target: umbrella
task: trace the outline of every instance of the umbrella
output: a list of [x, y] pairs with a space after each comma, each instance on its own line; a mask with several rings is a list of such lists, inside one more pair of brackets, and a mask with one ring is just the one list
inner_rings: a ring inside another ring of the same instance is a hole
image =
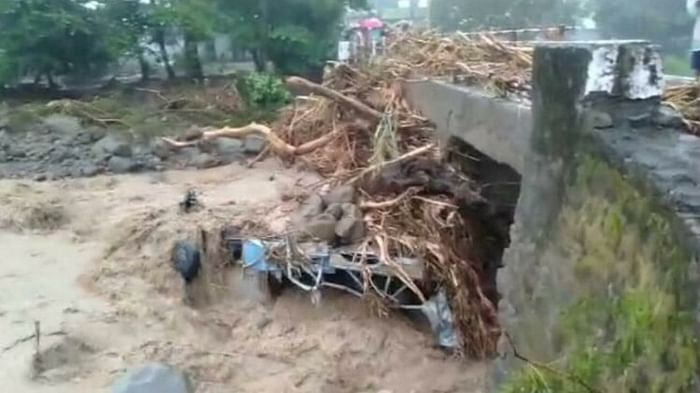
[[360, 27], [364, 29], [370, 30], [384, 28], [384, 24], [380, 19], [372, 17], [374, 18], [371, 18], [365, 19], [360, 22]]

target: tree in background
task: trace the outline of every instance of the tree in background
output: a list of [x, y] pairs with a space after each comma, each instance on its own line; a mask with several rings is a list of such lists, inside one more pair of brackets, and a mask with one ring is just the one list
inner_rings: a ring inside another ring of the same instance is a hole
[[0, 0], [0, 77], [4, 82], [30, 75], [35, 76], [37, 82], [44, 78], [53, 86], [57, 75], [97, 73], [123, 57], [132, 57], [139, 60], [143, 79], [149, 79], [150, 69], [145, 57], [151, 44], [155, 44], [157, 53], [170, 80], [176, 77], [167, 43], [181, 38], [184, 42], [183, 63], [187, 76], [194, 79], [202, 79], [204, 75], [197, 44], [213, 37], [215, 31], [230, 34], [236, 44], [244, 46], [253, 56], [257, 69], [263, 72], [270, 61], [278, 72], [306, 74], [311, 70], [320, 70], [326, 57], [333, 54], [343, 16], [347, 6], [365, 7], [367, 0], [104, 0]]
[[101, 23], [94, 11], [85, 6], [88, 0], [0, 0], [0, 47], [4, 65], [0, 65], [6, 81], [28, 74], [33, 75], [38, 83], [44, 77], [50, 86], [56, 86], [54, 76], [72, 73], [92, 74], [104, 69], [114, 58], [107, 35], [108, 29]]
[[166, 68], [169, 79], [175, 78], [175, 72], [172, 66], [166, 47], [166, 40], [169, 34], [174, 35], [182, 35], [184, 42], [184, 63], [187, 76], [194, 79], [201, 80], [204, 76], [201, 62], [198, 51], [198, 43], [209, 38], [213, 35], [218, 15], [218, 2], [214, 0], [151, 0], [148, 15], [148, 22], [152, 40], [159, 47], [161, 60]]
[[673, 52], [687, 49], [694, 21], [689, 18], [685, 6], [685, 1], [681, 0], [668, 1], [648, 0], [591, 0], [590, 7], [594, 13], [596, 22], [603, 33], [610, 38], [633, 39], [647, 39], [664, 45], [666, 49]]
[[503, 29], [548, 26], [562, 24], [572, 24], [584, 9], [584, 0], [431, 0], [431, 15], [432, 23], [437, 27], [446, 31], [463, 30], [467, 31], [491, 28]]
[[110, 46], [115, 54], [130, 57], [134, 57], [138, 59], [141, 70], [142, 81], [150, 79], [151, 68], [145, 56], [148, 51], [144, 37], [148, 36], [149, 30], [151, 23], [146, 12], [145, 5], [139, 0], [121, 0], [119, 1], [106, 1], [103, 6], [99, 11], [102, 21], [109, 30], [107, 39], [111, 41]]
[[243, 45], [252, 55], [258, 71], [265, 71], [269, 60], [279, 72], [301, 74], [322, 67], [324, 61], [333, 51], [341, 28], [340, 24], [347, 5], [356, 8], [363, 8], [367, 6], [366, 0], [345, 1], [341, 0], [241, 0], [233, 1], [221, 0], [220, 5], [225, 18], [222, 22], [228, 31], [231, 31], [234, 41]]

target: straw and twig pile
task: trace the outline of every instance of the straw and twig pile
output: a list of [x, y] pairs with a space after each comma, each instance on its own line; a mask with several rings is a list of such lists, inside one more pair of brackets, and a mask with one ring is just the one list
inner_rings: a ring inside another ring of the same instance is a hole
[[665, 102], [683, 115], [685, 125], [687, 130], [692, 134], [700, 135], [700, 85], [696, 84], [688, 84], [690, 85], [675, 86], [667, 89], [664, 95]]
[[481, 86], [500, 95], [508, 95], [514, 93], [526, 93], [530, 88], [530, 81], [532, 62], [532, 47], [518, 46], [498, 40], [487, 34], [467, 35], [459, 32], [449, 36], [442, 36], [430, 31], [401, 33], [395, 36], [388, 47], [386, 65], [393, 77], [451, 77], [465, 83]]

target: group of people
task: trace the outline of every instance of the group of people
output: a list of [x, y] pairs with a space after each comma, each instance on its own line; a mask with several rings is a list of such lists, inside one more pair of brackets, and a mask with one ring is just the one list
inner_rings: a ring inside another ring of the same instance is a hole
[[376, 17], [369, 17], [358, 22], [345, 30], [339, 45], [338, 61], [345, 62], [361, 61], [382, 53], [385, 44], [387, 31], [387, 26], [383, 21]]

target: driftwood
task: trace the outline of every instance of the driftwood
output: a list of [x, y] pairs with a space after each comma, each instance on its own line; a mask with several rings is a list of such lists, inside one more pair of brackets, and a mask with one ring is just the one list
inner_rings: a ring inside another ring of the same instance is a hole
[[303, 144], [299, 146], [293, 146], [287, 143], [278, 136], [268, 127], [263, 124], [252, 123], [246, 126], [238, 128], [226, 127], [216, 130], [200, 132], [195, 135], [191, 134], [187, 135], [186, 140], [182, 141], [165, 137], [161, 139], [170, 146], [175, 149], [195, 146], [203, 142], [220, 138], [241, 139], [250, 136], [257, 136], [266, 140], [269, 149], [280, 157], [292, 157], [307, 154], [326, 145], [332, 141], [338, 136], [339, 132], [335, 131]]
[[286, 83], [289, 88], [295, 90], [300, 90], [316, 94], [332, 100], [342, 105], [353, 109], [360, 114], [365, 117], [378, 122], [382, 117], [382, 113], [374, 109], [360, 101], [354, 98], [349, 97], [329, 88], [298, 77], [290, 77], [286, 79]]

